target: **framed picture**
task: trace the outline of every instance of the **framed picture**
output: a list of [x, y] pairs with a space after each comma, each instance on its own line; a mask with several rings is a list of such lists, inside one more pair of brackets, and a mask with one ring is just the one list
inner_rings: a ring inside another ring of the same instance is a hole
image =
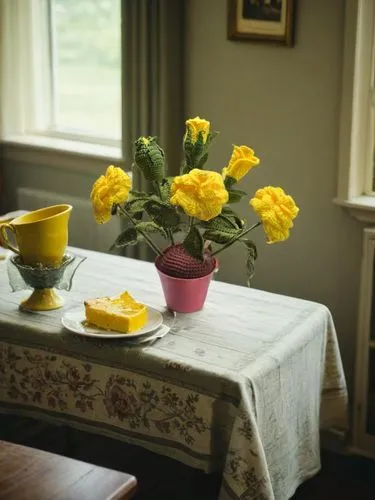
[[250, 40], [267, 41], [292, 46], [293, 44], [293, 32], [295, 0], [228, 0], [228, 39], [233, 40]]

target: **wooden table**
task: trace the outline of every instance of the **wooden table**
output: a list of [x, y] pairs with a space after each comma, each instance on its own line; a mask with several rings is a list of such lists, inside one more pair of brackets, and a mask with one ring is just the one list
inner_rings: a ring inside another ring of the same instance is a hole
[[124, 473], [108, 469], [39, 450], [2, 441], [0, 441], [0, 500], [76, 500], [80, 499], [101, 500], [126, 500], [131, 498], [136, 490], [137, 481], [135, 477]]

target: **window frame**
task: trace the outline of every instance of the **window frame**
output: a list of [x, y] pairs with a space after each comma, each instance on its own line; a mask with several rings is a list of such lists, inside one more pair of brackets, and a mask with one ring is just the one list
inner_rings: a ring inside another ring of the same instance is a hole
[[374, 82], [373, 78], [374, 66], [375, 0], [348, 0], [346, 4], [343, 61], [343, 72], [340, 117], [338, 180], [337, 195], [333, 202], [348, 209], [351, 214], [359, 220], [366, 222], [375, 222], [375, 194], [371, 187], [373, 172], [373, 153], [375, 144], [374, 121]]
[[12, 0], [3, 2], [2, 8], [3, 20], [0, 27], [3, 31], [1, 40], [7, 40], [0, 45], [1, 54], [2, 74], [7, 75], [0, 88], [0, 98], [2, 103], [0, 131], [2, 142], [10, 145], [13, 152], [16, 145], [23, 145], [27, 148], [54, 149], [79, 155], [86, 154], [99, 158], [109, 157], [117, 162], [123, 158], [121, 140], [91, 135], [74, 131], [54, 129], [52, 125], [53, 77], [51, 69], [51, 43], [46, 44], [46, 40], [50, 41], [50, 0]]

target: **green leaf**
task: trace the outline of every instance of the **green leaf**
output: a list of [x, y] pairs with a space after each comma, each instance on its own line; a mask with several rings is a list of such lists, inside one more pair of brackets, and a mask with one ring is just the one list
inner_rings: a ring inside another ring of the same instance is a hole
[[194, 142], [191, 135], [189, 127], [184, 138], [183, 147], [185, 155], [185, 161], [182, 169], [182, 173], [185, 174], [189, 173], [194, 168], [202, 169], [208, 158], [208, 150], [210, 143], [214, 138], [218, 134], [215, 132], [209, 133], [205, 143], [202, 131], [199, 132]]
[[234, 222], [228, 217], [224, 215], [220, 215], [206, 222], [202, 222], [200, 225], [207, 229], [223, 231], [237, 229], [237, 226], [235, 222]]
[[255, 270], [255, 261], [257, 258], [257, 250], [256, 246], [254, 242], [250, 240], [240, 240], [241, 242], [245, 244], [246, 247], [248, 252], [246, 264], [247, 270], [247, 285], [250, 286], [250, 282], [254, 274]]
[[203, 261], [203, 255], [204, 241], [202, 236], [196, 226], [190, 227], [190, 229], [188, 234], [183, 242], [183, 246], [187, 253], [198, 260]]
[[234, 190], [228, 189], [229, 198], [228, 203], [230, 204], [239, 202], [242, 198], [242, 197], [247, 195], [248, 194], [244, 191], [238, 190]]
[[133, 219], [137, 221], [141, 221], [143, 217], [143, 212], [137, 212], [133, 214], [132, 215]]
[[233, 185], [237, 182], [236, 179], [230, 176], [226, 176], [224, 183], [227, 190], [230, 190]]
[[252, 255], [255, 261], [257, 258], [257, 248], [255, 244], [252, 240], [244, 240], [240, 240], [240, 241], [245, 244], [246, 248], [247, 248], [249, 253], [252, 254]]
[[210, 131], [210, 133], [208, 135], [206, 144], [209, 145], [212, 143], [219, 134], [221, 132], [217, 131]]
[[135, 150], [134, 159], [137, 166], [142, 172], [145, 179], [151, 181], [161, 181], [164, 176], [164, 150], [158, 145], [156, 137], [141, 137], [135, 141]]
[[115, 244], [114, 242], [115, 247], [123, 247], [129, 245], [135, 245], [138, 241], [138, 235], [137, 231], [134, 227], [130, 227], [121, 232], [120, 234], [116, 239]]
[[145, 209], [150, 216], [157, 225], [166, 228], [172, 228], [178, 225], [180, 221], [180, 217], [176, 210], [173, 206], [166, 203], [160, 202], [156, 200], [149, 200], [145, 205]]
[[194, 167], [194, 166], [188, 157], [186, 155], [186, 160], [183, 165], [182, 174], [183, 175], [188, 174]]
[[208, 153], [204, 153], [198, 162], [196, 168], [201, 169], [203, 169], [204, 164], [207, 162], [208, 157]]
[[242, 231], [233, 229], [225, 231], [221, 230], [210, 230], [206, 231], [203, 235], [204, 240], [209, 240], [219, 244], [224, 244], [228, 242], [238, 235], [238, 234]]
[[145, 204], [150, 200], [149, 196], [144, 198], [136, 198], [132, 200], [127, 202], [126, 206], [126, 210], [132, 215], [136, 214], [141, 213], [145, 210]]
[[129, 193], [128, 201], [131, 201], [140, 198], [145, 198], [149, 197], [149, 194], [147, 192], [139, 191], [132, 189]]
[[171, 194], [171, 186], [173, 181], [173, 177], [166, 177], [168, 178], [164, 178], [161, 182], [160, 185], [162, 200], [168, 202], [170, 202], [169, 201]]
[[244, 226], [244, 221], [228, 206], [224, 206], [222, 210], [222, 215], [226, 216], [228, 218], [233, 219], [233, 220], [236, 224], [238, 228], [243, 228]]
[[144, 221], [146, 222], [141, 222], [136, 225], [135, 228], [139, 231], [141, 231], [145, 233], [153, 233], [158, 232], [162, 234], [165, 238], [167, 238], [167, 234], [164, 228], [163, 228], [159, 226], [154, 222], [148, 221]]

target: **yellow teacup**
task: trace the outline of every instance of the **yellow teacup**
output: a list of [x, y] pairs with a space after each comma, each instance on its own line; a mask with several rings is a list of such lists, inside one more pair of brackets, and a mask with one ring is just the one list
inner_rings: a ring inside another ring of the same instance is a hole
[[[20, 255], [24, 264], [34, 266], [41, 264], [47, 267], [57, 267], [61, 264], [68, 242], [68, 226], [70, 215], [72, 210], [72, 206], [67, 204], [62, 204], [39, 209], [28, 213], [12, 220], [11, 223], [5, 223], [0, 225], [0, 239], [5, 247]], [[8, 238], [7, 229], [14, 233], [18, 248], [13, 245]]]

